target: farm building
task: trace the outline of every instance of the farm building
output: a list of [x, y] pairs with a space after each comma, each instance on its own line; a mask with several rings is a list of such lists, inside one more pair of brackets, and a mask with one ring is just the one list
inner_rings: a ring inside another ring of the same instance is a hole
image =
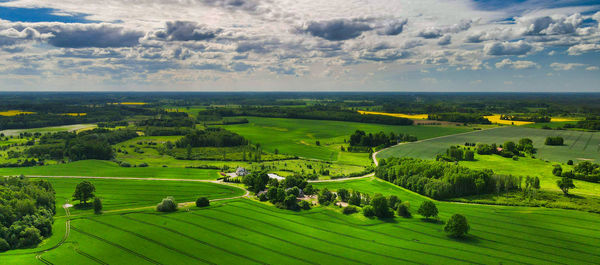
[[270, 174], [267, 174], [269, 178], [273, 179], [277, 179], [278, 181], [280, 180], [284, 180], [285, 178], [273, 173], [268, 173]]
[[237, 176], [244, 176], [249, 174], [249, 173], [246, 169], [242, 167], [238, 167], [235, 172]]

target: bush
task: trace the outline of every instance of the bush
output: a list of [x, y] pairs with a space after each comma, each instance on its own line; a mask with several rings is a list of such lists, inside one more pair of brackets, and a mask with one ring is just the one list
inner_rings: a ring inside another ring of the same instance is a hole
[[161, 203], [158, 204], [156, 209], [160, 212], [172, 212], [176, 211], [178, 206], [173, 197], [169, 196], [169, 197], [164, 198]]
[[126, 162], [121, 162], [120, 165], [122, 167], [131, 167], [131, 164], [130, 164]]
[[358, 212], [358, 208], [352, 205], [350, 205], [344, 208], [343, 209], [343, 214], [353, 214]]
[[7, 241], [2, 238], [0, 238], [0, 252], [6, 251], [10, 249], [10, 246]]
[[405, 218], [409, 218], [412, 216], [410, 212], [409, 205], [406, 203], [399, 203], [397, 209], [397, 215]]
[[573, 163], [574, 165], [573, 160], [568, 160], [567, 163], [567, 165], [573, 165]]
[[462, 215], [458, 214], [454, 214], [448, 221], [444, 227], [444, 231], [453, 237], [461, 237], [468, 233], [468, 232], [470, 228], [467, 221], [466, 217]]
[[545, 145], [559, 146], [564, 144], [564, 139], [562, 137], [558, 136], [554, 137], [547, 137], [545, 141]]
[[259, 201], [267, 201], [268, 199], [266, 193], [261, 193], [258, 197]]
[[148, 164], [146, 163], [142, 163], [137, 166], [139, 167], [148, 167]]
[[366, 217], [370, 218], [374, 216], [375, 216], [375, 211], [373, 207], [369, 205], [368, 205], [363, 208], [363, 215]]
[[342, 202], [347, 202], [350, 196], [350, 195], [349, 191], [343, 188], [339, 188], [337, 192], [337, 196], [339, 197]]
[[311, 208], [311, 204], [309, 202], [302, 200], [301, 202], [300, 200], [299, 207], [304, 210], [309, 210]]
[[209, 202], [208, 198], [204, 197], [199, 197], [196, 201], [196, 207], [205, 207], [210, 205], [210, 200]]
[[286, 208], [290, 210], [294, 210], [298, 208], [298, 206], [296, 196], [295, 196], [292, 194], [291, 194], [286, 197], [285, 198], [283, 202]]
[[519, 159], [518, 156], [515, 155], [511, 158], [516, 161]]
[[427, 219], [429, 219], [429, 217], [437, 217], [438, 213], [438, 210], [434, 203], [431, 201], [424, 201], [421, 205], [419, 209], [418, 208], [418, 213], [423, 216]]
[[102, 212], [103, 207], [102, 202], [100, 198], [96, 197], [93, 202], [94, 213], [97, 214], [101, 214]]

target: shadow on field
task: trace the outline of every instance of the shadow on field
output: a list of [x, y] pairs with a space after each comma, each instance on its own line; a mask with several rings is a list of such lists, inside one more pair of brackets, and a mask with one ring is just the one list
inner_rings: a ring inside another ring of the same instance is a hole
[[439, 225], [445, 224], [445, 222], [439, 219], [435, 219], [421, 218], [421, 221], [428, 223], [437, 224], [441, 224]]
[[457, 237], [447, 236], [448, 239], [457, 242], [471, 244], [479, 244], [481, 240], [480, 239], [478, 236], [470, 235], [467, 234], [462, 237]]
[[72, 207], [79, 210], [85, 210], [92, 209], [93, 205], [91, 203], [85, 204], [80, 204], [82, 203], [78, 204], [77, 204]]

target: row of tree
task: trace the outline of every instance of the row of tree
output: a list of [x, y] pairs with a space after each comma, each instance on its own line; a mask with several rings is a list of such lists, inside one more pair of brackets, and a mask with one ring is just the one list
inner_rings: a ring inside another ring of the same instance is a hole
[[516, 156], [524, 156], [524, 153], [530, 155], [535, 154], [537, 150], [533, 146], [533, 141], [528, 138], [522, 138], [517, 143], [510, 141], [508, 141], [503, 144], [499, 146], [494, 143], [490, 145], [481, 143], [477, 144], [475, 149], [478, 155], [486, 155], [495, 154], [510, 158]]
[[447, 112], [449, 113], [434, 113], [428, 114], [428, 120], [448, 121], [451, 122], [469, 123], [484, 124], [491, 124], [491, 122], [481, 114], [474, 113]]
[[521, 188], [521, 179], [508, 175], [496, 175], [490, 170], [474, 170], [450, 163], [438, 161], [431, 161], [412, 158], [390, 158], [381, 161], [375, 172], [377, 177], [424, 195], [430, 197], [437, 199], [442, 199], [472, 195], [514, 190]]
[[55, 213], [55, 192], [50, 182], [43, 180], [31, 181], [23, 177], [10, 177], [8, 178], [0, 178], [0, 252], [12, 249], [23, 248], [35, 246], [45, 238], [52, 235], [53, 216]]
[[351, 147], [357, 146], [368, 147], [378, 147], [383, 148], [391, 146], [396, 144], [400, 142], [408, 142], [417, 141], [417, 137], [406, 134], [397, 134], [393, 132], [387, 134], [382, 131], [374, 134], [368, 132], [368, 134], [361, 130], [357, 130], [350, 136], [349, 143]]
[[248, 145], [249, 142], [242, 136], [236, 133], [226, 130], [222, 128], [208, 128], [204, 130], [197, 130], [192, 133], [187, 135], [180, 139], [175, 143], [176, 147], [180, 148], [193, 147], [226, 147]]

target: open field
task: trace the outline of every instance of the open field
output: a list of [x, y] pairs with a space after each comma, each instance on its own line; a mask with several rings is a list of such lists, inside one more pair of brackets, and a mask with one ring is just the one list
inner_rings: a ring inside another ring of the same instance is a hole
[[[596, 243], [600, 236], [600, 231], [593, 225], [600, 220], [598, 215], [567, 211], [538, 208], [522, 208], [472, 205], [438, 202], [441, 220], [447, 220], [452, 213], [462, 213], [468, 218], [471, 228], [470, 236], [462, 241], [449, 238], [441, 231], [443, 224], [422, 221], [418, 215], [410, 219], [397, 218], [389, 222], [367, 219], [359, 215], [345, 216], [330, 208], [319, 208], [299, 213], [283, 210], [248, 200], [235, 200], [213, 204], [210, 208], [165, 214], [146, 211], [77, 218], [71, 221], [71, 233], [67, 242], [58, 248], [42, 254], [42, 258], [54, 264], [86, 264], [90, 263], [117, 264], [186, 264], [378, 264], [479, 264], [514, 263], [537, 264], [545, 263], [562, 264], [592, 264], [600, 262], [599, 247]], [[392, 186], [381, 193], [398, 195], [403, 201], [410, 201], [414, 212], [423, 197]], [[34, 255], [26, 256], [6, 256], [12, 264], [29, 264], [34, 262]], [[365, 181], [356, 185], [363, 190], [381, 190]]]
[[30, 112], [18, 110], [9, 110], [7, 111], [0, 111], [0, 116], [11, 116], [22, 115], [33, 114], [36, 112]]
[[404, 118], [420, 120], [424, 120], [428, 119], [428, 114], [412, 114], [392, 113], [381, 112], [369, 111], [359, 111], [361, 110], [357, 111], [362, 114], [384, 115], [388, 116]]
[[521, 125], [525, 125], [532, 124], [535, 122], [522, 121], [504, 120], [500, 119], [501, 115], [500, 114], [496, 114], [495, 115], [483, 116], [491, 122], [495, 124], [512, 125], [520, 126]]
[[[380, 131], [410, 134], [418, 137], [418, 139], [425, 139], [468, 131], [472, 129], [461, 127], [419, 126], [396, 126], [348, 122], [313, 120], [270, 118], [248, 117], [249, 124], [225, 125], [224, 128], [235, 132], [251, 140], [253, 144], [260, 143], [265, 150], [273, 153], [276, 148], [281, 153], [302, 157], [353, 164], [364, 165], [370, 164], [368, 155], [339, 151], [342, 145], [346, 146], [344, 140], [357, 130], [362, 130], [368, 133], [375, 133]], [[321, 142], [320, 146], [315, 145], [317, 140]]]
[[[600, 161], [600, 133], [576, 131], [554, 130], [547, 130], [519, 127], [510, 126], [462, 134], [454, 135], [428, 140], [402, 144], [383, 151], [378, 154], [378, 158], [383, 158], [395, 156], [403, 156], [430, 159], [434, 158], [436, 154], [444, 152], [450, 145], [462, 145], [466, 142], [485, 143], [489, 144], [494, 143], [501, 144], [507, 141], [512, 141], [516, 142], [521, 138], [529, 138], [533, 140], [534, 146], [537, 150], [536, 158], [563, 163], [570, 159], [575, 161], [583, 159], [589, 159], [597, 162]], [[545, 138], [549, 136], [559, 136], [563, 137], [565, 141], [565, 145], [561, 146], [548, 146], [544, 145]]]
[[184, 168], [141, 167], [129, 168], [120, 167], [115, 162], [96, 160], [83, 160], [75, 162], [63, 164], [52, 165], [21, 168], [0, 168], [0, 176], [17, 175], [23, 174], [37, 176], [88, 176], [111, 177], [130, 177], [153, 178], [195, 179], [215, 179], [219, 177], [217, 170]]
[[71, 131], [78, 131], [95, 128], [97, 126], [94, 124], [74, 124], [76, 125], [71, 125], [57, 126], [37, 128], [25, 129], [13, 129], [0, 131], [0, 132], [7, 136], [13, 136], [17, 135], [17, 136], [21, 133], [30, 132], [28, 133], [33, 133], [37, 132], [42, 133], [52, 132]]

